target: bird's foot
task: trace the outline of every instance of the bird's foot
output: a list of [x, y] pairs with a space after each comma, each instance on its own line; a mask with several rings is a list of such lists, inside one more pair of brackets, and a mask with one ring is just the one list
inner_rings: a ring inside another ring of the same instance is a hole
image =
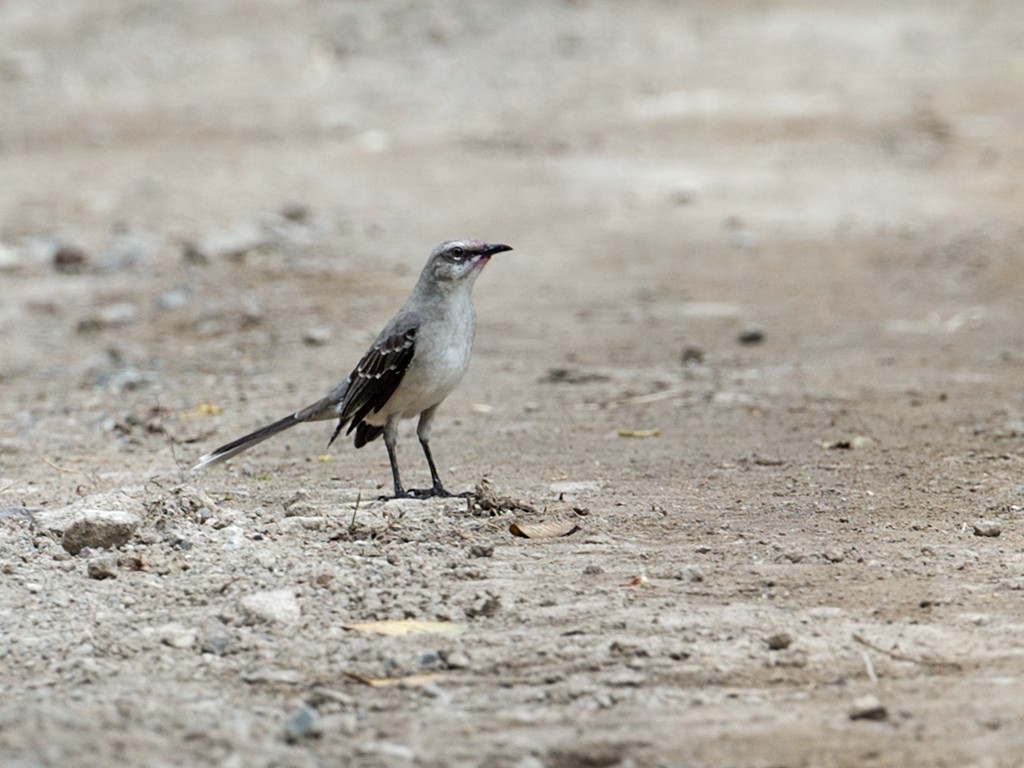
[[402, 489], [393, 496], [381, 496], [379, 500], [384, 501], [396, 499], [415, 499], [444, 498], [466, 498], [472, 496], [472, 492], [452, 493], [442, 486], [437, 485], [430, 488], [419, 489], [415, 488], [407, 489]]

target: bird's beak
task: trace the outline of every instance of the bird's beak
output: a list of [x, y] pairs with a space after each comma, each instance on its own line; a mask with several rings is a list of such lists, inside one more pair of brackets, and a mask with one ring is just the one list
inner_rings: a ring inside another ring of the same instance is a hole
[[492, 244], [487, 246], [483, 251], [483, 255], [487, 256], [491, 256], [497, 253], [514, 250], [510, 246], [503, 244]]

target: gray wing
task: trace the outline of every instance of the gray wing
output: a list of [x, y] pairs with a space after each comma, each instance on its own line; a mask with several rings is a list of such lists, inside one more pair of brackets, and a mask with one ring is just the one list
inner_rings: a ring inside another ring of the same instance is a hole
[[412, 320], [382, 334], [359, 362], [347, 379], [348, 384], [343, 406], [339, 414], [339, 424], [335, 437], [346, 422], [350, 422], [346, 434], [350, 433], [369, 415], [380, 411], [397, 389], [414, 355], [418, 322]]

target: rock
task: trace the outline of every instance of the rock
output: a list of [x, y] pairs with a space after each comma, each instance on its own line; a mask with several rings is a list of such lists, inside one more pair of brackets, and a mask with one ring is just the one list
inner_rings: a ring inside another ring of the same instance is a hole
[[465, 669], [469, 667], [471, 663], [470, 657], [463, 650], [458, 649], [450, 651], [440, 651], [440, 657], [449, 669]]
[[836, 563], [841, 562], [845, 559], [845, 555], [842, 550], [835, 548], [830, 548], [824, 552], [823, 557], [829, 562]]
[[200, 641], [200, 650], [205, 653], [221, 656], [236, 652], [238, 649], [238, 644], [228, 630], [222, 626], [214, 626], [203, 632]]
[[888, 719], [888, 712], [882, 703], [873, 695], [865, 695], [855, 699], [849, 712], [849, 719], [854, 720], [867, 720], [882, 721]]
[[24, 261], [19, 251], [12, 246], [0, 242], [0, 272], [10, 272], [15, 271], [21, 267]]
[[182, 308], [190, 303], [192, 299], [191, 292], [186, 288], [176, 288], [161, 293], [157, 300], [156, 306], [162, 310], [173, 310]]
[[493, 556], [494, 546], [489, 544], [472, 544], [469, 549], [469, 558], [489, 558]]
[[322, 346], [326, 344], [331, 340], [332, 334], [330, 328], [323, 326], [318, 326], [306, 329], [302, 336], [303, 343], [309, 346]]
[[97, 549], [113, 549], [127, 543], [141, 523], [141, 518], [134, 513], [115, 510], [93, 509], [83, 509], [76, 514], [63, 533], [62, 544], [65, 550], [74, 556], [84, 548]]
[[254, 593], [241, 598], [239, 605], [247, 624], [266, 623], [289, 625], [298, 622], [301, 613], [299, 604], [292, 590], [286, 589]]
[[320, 717], [318, 711], [303, 702], [290, 716], [285, 725], [285, 737], [288, 742], [293, 743], [308, 738], [318, 738], [321, 734], [319, 726]]
[[105, 555], [91, 558], [88, 562], [87, 567], [87, 574], [89, 578], [97, 580], [102, 580], [110, 578], [116, 578], [118, 574], [118, 567], [116, 555]]
[[1002, 530], [1001, 525], [998, 521], [986, 520], [979, 520], [973, 523], [973, 532], [975, 536], [982, 537], [1000, 537]]
[[84, 250], [76, 246], [70, 245], [61, 245], [54, 253], [52, 262], [54, 270], [63, 274], [80, 274], [85, 270], [88, 264], [88, 256]]
[[693, 366], [702, 364], [704, 362], [705, 354], [702, 348], [694, 346], [686, 346], [681, 353], [681, 361], [684, 366]]
[[170, 647], [184, 649], [193, 647], [197, 641], [198, 633], [196, 629], [191, 627], [186, 627], [181, 624], [176, 622], [172, 622], [161, 626], [156, 630], [161, 643]]
[[93, 313], [79, 320], [77, 327], [78, 333], [89, 333], [128, 325], [136, 321], [139, 316], [139, 310], [136, 304], [129, 302], [118, 302], [101, 308]]
[[308, 491], [304, 489], [298, 489], [290, 499], [283, 503], [283, 508], [286, 517], [312, 516], [317, 516], [318, 509], [311, 503]]
[[737, 343], [748, 346], [761, 344], [765, 339], [765, 331], [762, 327], [755, 325], [748, 325], [741, 329], [737, 335]]
[[681, 581], [685, 581], [693, 583], [700, 583], [704, 581], [705, 577], [703, 572], [700, 568], [693, 566], [686, 566], [682, 569], [674, 574], [674, 578]]
[[787, 649], [792, 644], [794, 639], [789, 633], [783, 632], [779, 632], [768, 637], [766, 641], [769, 649], [774, 651]]

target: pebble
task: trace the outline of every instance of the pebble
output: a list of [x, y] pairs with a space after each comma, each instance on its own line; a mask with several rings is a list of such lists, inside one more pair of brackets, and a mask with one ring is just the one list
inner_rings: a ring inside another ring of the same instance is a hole
[[854, 720], [867, 720], [882, 721], [888, 719], [888, 711], [875, 695], [865, 695], [855, 699], [849, 711], [849, 719]]
[[762, 327], [755, 325], [749, 325], [742, 328], [737, 335], [737, 343], [748, 346], [761, 344], [765, 339], [765, 331]]
[[825, 551], [823, 556], [828, 561], [834, 563], [842, 562], [845, 558], [845, 555], [842, 550], [833, 548]]
[[999, 537], [1002, 532], [1001, 524], [997, 521], [987, 520], [979, 520], [973, 523], [973, 532], [975, 536], [984, 537]]
[[702, 570], [695, 566], [687, 566], [675, 574], [675, 578], [681, 581], [685, 581], [693, 583], [700, 583], [705, 580], [705, 576]]
[[139, 316], [139, 310], [136, 304], [129, 302], [120, 302], [103, 307], [91, 314], [79, 320], [77, 327], [78, 333], [89, 333], [106, 329], [126, 326], [136, 321]]
[[285, 726], [285, 737], [288, 742], [296, 742], [306, 738], [318, 738], [321, 734], [319, 726], [320, 717], [318, 711], [306, 704], [301, 704], [289, 717]]
[[318, 326], [306, 329], [302, 336], [303, 343], [309, 346], [322, 346], [326, 344], [331, 340], [332, 334], [330, 328], [323, 326]]
[[769, 649], [772, 650], [783, 650], [787, 648], [792, 644], [794, 639], [789, 633], [783, 632], [779, 632], [768, 637], [766, 641]]
[[83, 548], [98, 549], [113, 549], [127, 543], [135, 531], [141, 524], [141, 517], [131, 512], [114, 510], [92, 509], [82, 509], [64, 530], [62, 541], [63, 548], [72, 555], [77, 555]]
[[157, 307], [162, 310], [172, 310], [179, 309], [187, 305], [191, 302], [191, 292], [186, 288], [178, 288], [162, 292], [157, 300]]
[[470, 657], [462, 650], [457, 649], [449, 652], [441, 651], [440, 654], [441, 658], [449, 669], [464, 669], [469, 667], [471, 663]]
[[489, 544], [472, 544], [469, 549], [469, 558], [489, 558], [493, 556], [494, 546]]
[[160, 639], [161, 643], [170, 647], [184, 649], [193, 647], [197, 641], [198, 633], [196, 629], [191, 627], [186, 627], [178, 622], [174, 622], [163, 625], [157, 629], [157, 634]]
[[54, 252], [52, 264], [55, 271], [64, 274], [79, 274], [83, 272], [88, 264], [88, 256], [84, 250], [74, 245], [62, 245]]
[[89, 578], [97, 580], [116, 578], [118, 574], [117, 557], [112, 555], [106, 555], [90, 558], [87, 565], [87, 574]]
[[239, 606], [246, 619], [246, 624], [267, 623], [273, 623], [287, 625], [297, 623], [301, 615], [300, 607], [294, 592], [288, 589], [253, 593], [241, 598]]

